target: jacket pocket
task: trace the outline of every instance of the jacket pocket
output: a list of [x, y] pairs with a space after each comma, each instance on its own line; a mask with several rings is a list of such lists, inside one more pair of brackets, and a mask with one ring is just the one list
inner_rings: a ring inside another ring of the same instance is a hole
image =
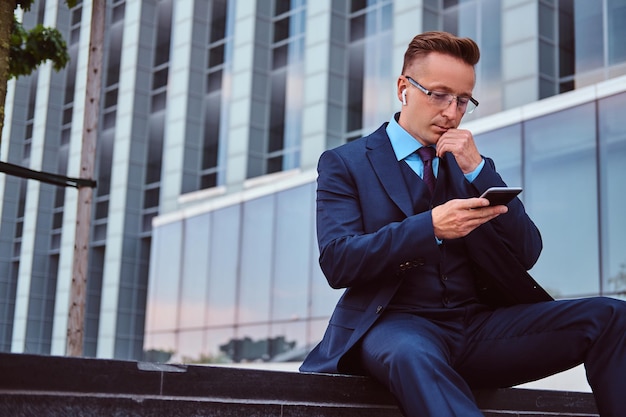
[[346, 305], [339, 304], [335, 309], [331, 317], [330, 322], [331, 325], [342, 327], [347, 329], [354, 330], [361, 319], [363, 315], [365, 310]]

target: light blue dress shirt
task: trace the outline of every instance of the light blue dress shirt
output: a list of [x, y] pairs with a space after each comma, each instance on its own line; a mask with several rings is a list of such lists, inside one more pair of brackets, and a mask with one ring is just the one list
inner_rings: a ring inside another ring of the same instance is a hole
[[[400, 113], [396, 113], [391, 119], [386, 128], [387, 135], [389, 136], [392, 147], [398, 161], [405, 160], [410, 167], [423, 179], [424, 163], [416, 152], [423, 145], [414, 138], [402, 127], [398, 123], [396, 118]], [[484, 158], [474, 171], [465, 175], [466, 179], [471, 183], [480, 173], [485, 163]], [[435, 177], [438, 175], [439, 158], [435, 157], [433, 161], [433, 170]]]

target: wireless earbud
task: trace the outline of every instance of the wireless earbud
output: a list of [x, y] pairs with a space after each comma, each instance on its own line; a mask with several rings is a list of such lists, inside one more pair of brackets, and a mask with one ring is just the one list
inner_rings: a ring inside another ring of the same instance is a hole
[[402, 104], [406, 106], [407, 105], [406, 96], [406, 90], [407, 89], [403, 90], [401, 94], [402, 94]]

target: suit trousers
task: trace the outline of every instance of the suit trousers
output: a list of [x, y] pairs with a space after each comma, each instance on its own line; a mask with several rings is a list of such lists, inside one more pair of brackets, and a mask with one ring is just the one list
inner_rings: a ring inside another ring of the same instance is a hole
[[404, 415], [408, 417], [474, 417], [483, 416], [475, 403], [471, 390], [477, 388], [494, 388], [507, 387], [542, 378], [584, 363], [588, 380], [593, 391], [601, 417], [624, 417], [626, 411], [626, 302], [606, 297], [596, 297], [587, 299], [553, 301], [492, 309], [479, 305], [449, 309], [431, 309], [412, 312], [386, 312], [368, 332], [356, 348], [361, 364], [366, 371], [386, 386], [396, 398]]

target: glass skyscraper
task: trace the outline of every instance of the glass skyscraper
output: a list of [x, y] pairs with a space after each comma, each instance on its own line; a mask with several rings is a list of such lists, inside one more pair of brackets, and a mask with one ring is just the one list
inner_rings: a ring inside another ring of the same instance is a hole
[[[621, 297], [626, 290], [626, 221], [622, 213], [626, 198], [626, 130], [620, 116], [626, 102], [626, 0], [126, 0], [108, 0], [103, 79], [89, 263], [85, 347], [87, 356], [193, 362], [297, 361], [321, 336], [340, 292], [329, 289], [317, 263], [318, 252], [315, 235], [315, 184], [317, 160], [321, 152], [371, 132], [400, 108], [394, 90], [406, 46], [415, 34], [428, 30], [445, 30], [475, 39], [482, 50], [474, 95], [482, 104], [462, 125], [473, 132], [482, 153], [493, 158], [508, 184], [524, 186], [521, 198], [544, 235], [544, 253], [531, 272], [556, 298], [602, 295]], [[64, 355], [77, 199], [76, 190], [0, 174], [0, 350]], [[73, 61], [59, 74], [44, 66], [30, 76], [10, 82], [0, 160], [40, 170], [78, 177], [91, 3], [85, 0], [69, 11], [62, 0], [36, 0], [31, 11], [22, 15], [27, 28], [41, 22], [64, 32]]]

